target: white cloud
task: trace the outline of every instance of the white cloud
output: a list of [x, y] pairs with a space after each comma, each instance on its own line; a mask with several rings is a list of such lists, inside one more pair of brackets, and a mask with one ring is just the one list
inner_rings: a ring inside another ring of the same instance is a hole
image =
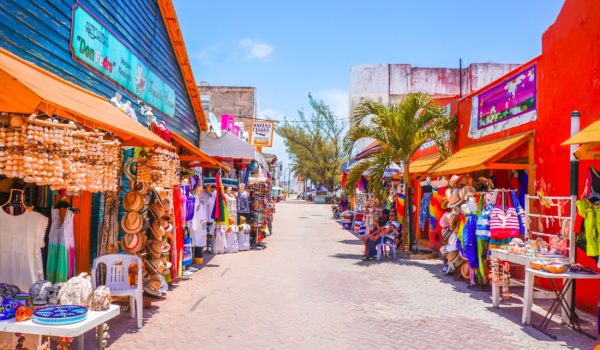
[[243, 39], [238, 43], [242, 48], [246, 50], [246, 58], [252, 60], [257, 59], [255, 60], [267, 61], [271, 58], [273, 51], [273, 46], [267, 43], [251, 39]]
[[281, 119], [282, 113], [277, 110], [270, 108], [265, 108], [267, 109], [258, 110], [257, 114], [257, 118], [279, 120]]
[[329, 105], [331, 109], [338, 118], [349, 118], [349, 95], [348, 91], [339, 89], [329, 89], [327, 90], [319, 91], [314, 94], [316, 98], [323, 100], [327, 104]]

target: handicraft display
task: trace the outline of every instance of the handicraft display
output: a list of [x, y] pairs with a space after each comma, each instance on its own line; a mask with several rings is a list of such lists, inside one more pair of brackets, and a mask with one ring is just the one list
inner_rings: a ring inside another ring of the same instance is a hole
[[0, 121], [0, 157], [0, 174], [13, 178], [21, 178], [26, 182], [41, 185], [50, 185], [53, 190], [64, 189], [74, 192], [81, 191], [99, 192], [110, 191], [116, 191], [117, 187], [119, 158], [121, 144], [118, 140], [106, 141], [104, 132], [80, 130], [74, 123], [62, 124], [55, 119], [45, 120], [39, 120], [35, 115], [25, 118], [19, 115], [4, 115]]

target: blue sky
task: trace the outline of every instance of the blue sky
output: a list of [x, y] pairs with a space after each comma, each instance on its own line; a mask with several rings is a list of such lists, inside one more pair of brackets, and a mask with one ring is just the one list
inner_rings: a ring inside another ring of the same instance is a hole
[[[206, 81], [213, 85], [253, 86], [257, 88], [259, 117], [297, 119], [297, 109], [307, 106], [307, 94], [310, 92], [329, 103], [340, 117], [347, 117], [349, 74], [351, 66], [370, 63], [405, 63], [423, 67], [433, 66], [457, 67], [459, 57], [466, 63], [479, 62], [523, 63], [541, 53], [541, 35], [554, 21], [562, 5], [563, 0], [506, 0], [492, 1], [470, 0], [381, 0], [359, 1], [350, 0], [250, 1], [235, 0], [217, 1], [173, 0], [197, 82]], [[287, 160], [282, 140], [276, 140], [274, 148], [265, 150]]]

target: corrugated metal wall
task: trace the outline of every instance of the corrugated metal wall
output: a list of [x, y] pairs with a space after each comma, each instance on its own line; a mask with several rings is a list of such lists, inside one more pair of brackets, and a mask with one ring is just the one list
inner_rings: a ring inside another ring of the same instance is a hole
[[[107, 98], [114, 96], [115, 91], [119, 90], [126, 100], [131, 100], [139, 115], [139, 106], [135, 103], [136, 97], [72, 58], [69, 45], [72, 17], [72, 7], [76, 4], [75, 0], [9, 0], [0, 2], [0, 46], [33, 63], [68, 80]], [[90, 0], [79, 1], [99, 18], [101, 22], [115, 32], [126, 45], [176, 91], [176, 107], [174, 120], [167, 117], [154, 109], [155, 114], [171, 128], [196, 144], [198, 137], [198, 128], [176, 58], [174, 54], [156, 0]]]

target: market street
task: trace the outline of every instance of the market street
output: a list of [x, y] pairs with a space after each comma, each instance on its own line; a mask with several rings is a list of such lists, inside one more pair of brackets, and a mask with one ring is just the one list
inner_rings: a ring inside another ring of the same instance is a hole
[[[358, 240], [331, 218], [330, 206], [326, 205], [305, 204], [301, 200], [278, 204], [273, 236], [268, 239], [269, 246], [266, 250], [216, 256], [189, 281], [180, 282], [167, 296], [166, 300], [154, 303], [152, 309], [145, 310], [144, 327], [138, 331], [133, 320], [124, 313], [111, 322], [109, 345], [111, 349], [365, 349], [453, 349], [530, 349], [593, 348], [593, 342], [569, 329], [552, 330], [559, 338], [555, 342], [531, 327], [520, 325], [521, 299], [512, 299], [513, 303], [497, 309], [491, 308], [489, 292], [473, 292], [467, 289], [466, 283], [441, 274], [439, 260], [422, 261], [402, 260], [397, 262], [365, 263], [360, 262], [361, 248]], [[93, 334], [89, 333], [86, 348], [93, 348]], [[539, 323], [540, 314], [534, 314], [533, 321]]]

